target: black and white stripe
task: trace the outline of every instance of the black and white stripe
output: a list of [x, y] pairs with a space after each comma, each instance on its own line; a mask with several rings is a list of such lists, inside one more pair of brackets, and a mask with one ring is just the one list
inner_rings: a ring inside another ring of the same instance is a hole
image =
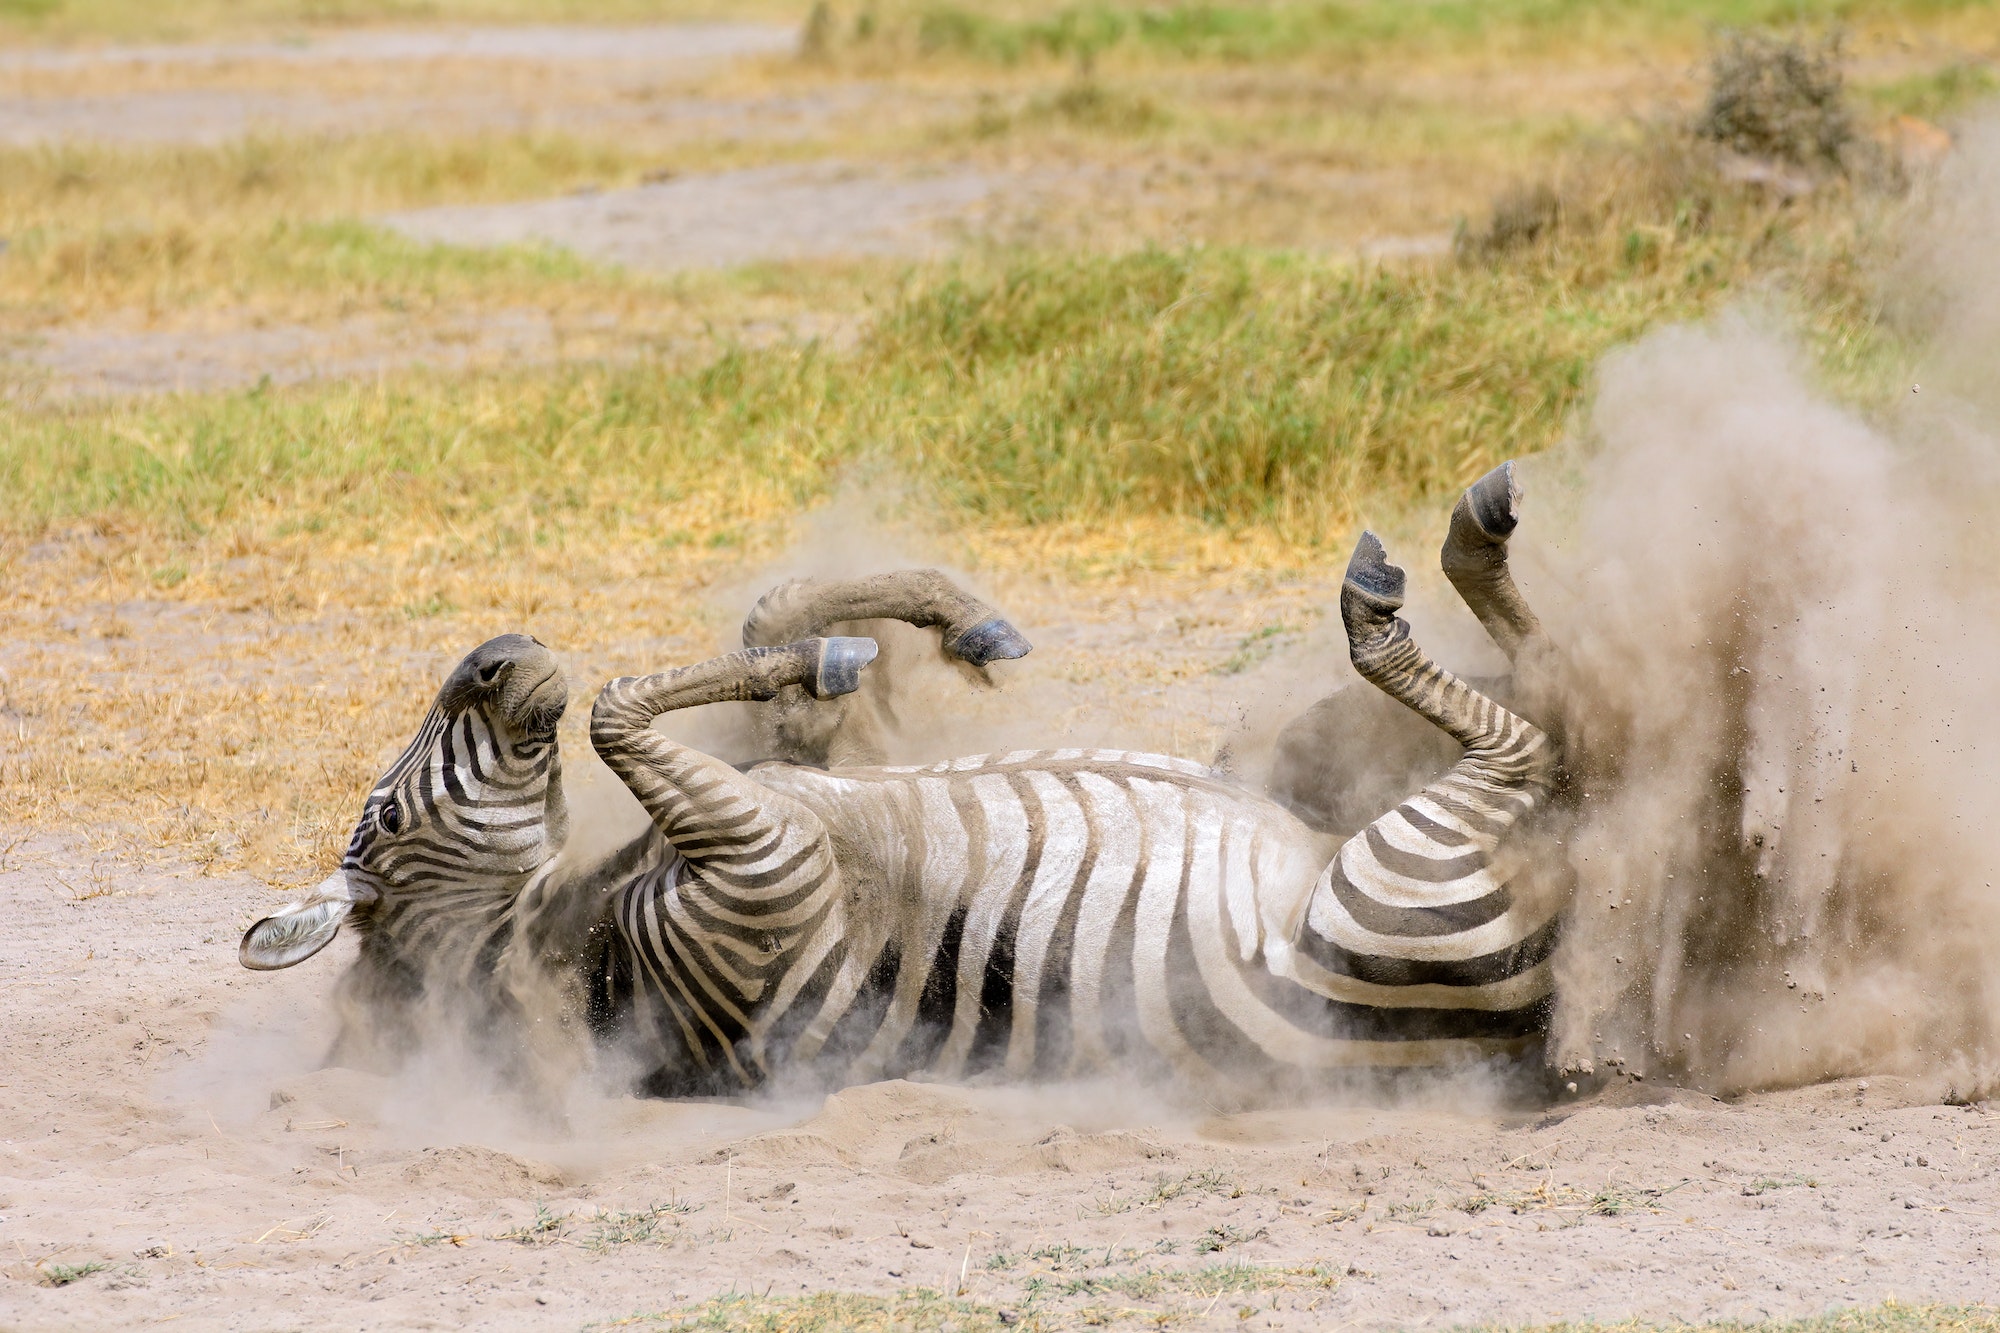
[[[1551, 737], [1428, 660], [1400, 619], [1403, 576], [1364, 535], [1341, 593], [1352, 658], [1364, 678], [1458, 741], [1464, 754], [1445, 775], [1344, 841], [1199, 764], [1116, 750], [1029, 750], [915, 767], [833, 767], [774, 761], [743, 771], [675, 742], [651, 725], [660, 714], [719, 701], [776, 701], [791, 731], [833, 754], [819, 704], [853, 692], [875, 648], [871, 640], [818, 637], [750, 648], [676, 671], [609, 682], [591, 712], [592, 745], [650, 816], [644, 832], [607, 856], [562, 858], [566, 821], [554, 735], [564, 692], [548, 651], [517, 635], [482, 646], [456, 670], [410, 746], [372, 792], [334, 888], [251, 929], [243, 953], [250, 966], [289, 966], [325, 943], [350, 902], [365, 933], [363, 963], [420, 977], [422, 986], [487, 987], [505, 958], [541, 965], [584, 1001], [594, 1031], [640, 1061], [655, 1094], [729, 1093], [796, 1079], [829, 1085], [896, 1076], [1046, 1078], [1130, 1068], [1213, 1089], [1352, 1068], [1450, 1064], [1522, 1051], [1543, 1028], [1561, 904], [1525, 838], [1550, 800], [1557, 760]], [[803, 624], [886, 606], [988, 659], [1027, 651], [1011, 627], [926, 573], [760, 605], [765, 621]], [[1540, 632], [1504, 570], [1516, 492], [1504, 468], [1470, 491], [1453, 518], [1471, 604], [1511, 654], [1534, 649]]]

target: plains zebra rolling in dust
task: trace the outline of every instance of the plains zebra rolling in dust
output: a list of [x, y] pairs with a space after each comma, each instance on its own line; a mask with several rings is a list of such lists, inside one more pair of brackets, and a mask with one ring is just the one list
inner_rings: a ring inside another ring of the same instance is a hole
[[[818, 711], [857, 687], [873, 641], [823, 635], [836, 621], [886, 617], [939, 626], [946, 651], [975, 666], [1027, 650], [1005, 622], [932, 575], [894, 575], [866, 585], [798, 585], [753, 611], [745, 638], [800, 637], [604, 687], [591, 714], [592, 744], [650, 816], [645, 832], [611, 853], [567, 858], [552, 728], [560, 674], [545, 647], [516, 635], [482, 646], [453, 673], [417, 740], [370, 797], [343, 867], [309, 900], [252, 926], [241, 949], [250, 967], [289, 966], [324, 944], [350, 914], [364, 935], [357, 986], [380, 1010], [439, 987], [509, 1005], [507, 977], [552, 976], [601, 1038], [638, 1057], [653, 1094], [728, 1093], [795, 1079], [826, 1085], [908, 1074], [1029, 1078], [1136, 1067], [1209, 1090], [1302, 1081], [1344, 1067], [1445, 1064], [1526, 1050], [1541, 1029], [1560, 892], [1516, 835], [1548, 798], [1557, 758], [1548, 736], [1431, 663], [1398, 617], [1404, 578], [1366, 533], [1349, 564], [1341, 601], [1353, 660], [1365, 678], [1457, 740], [1465, 753], [1445, 776], [1345, 841], [1198, 764], [1112, 750], [1021, 751], [909, 768], [769, 761], [742, 772], [653, 730], [660, 714], [730, 699], [776, 702], [775, 747], [824, 759], [844, 746]], [[1517, 497], [1507, 468], [1475, 485], [1456, 511], [1445, 562], [1475, 611], [1510, 651], [1537, 635], [1504, 565]], [[494, 790], [500, 756], [541, 776]], [[430, 960], [441, 949], [461, 960], [440, 973]]]

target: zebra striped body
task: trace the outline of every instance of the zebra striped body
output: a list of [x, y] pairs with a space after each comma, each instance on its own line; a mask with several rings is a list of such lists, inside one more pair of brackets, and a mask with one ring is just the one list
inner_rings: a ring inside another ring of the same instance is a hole
[[[1358, 866], [1328, 865], [1338, 841], [1312, 831], [1283, 809], [1185, 761], [1114, 751], [1043, 751], [974, 758], [926, 767], [830, 771], [770, 764], [751, 771], [758, 783], [812, 811], [827, 832], [835, 866], [798, 873], [785, 847], [753, 848], [725, 868], [689, 863], [662, 844], [616, 902], [618, 945], [606, 994], [634, 1026], [638, 1049], [661, 1057], [650, 1087], [660, 1093], [737, 1091], [774, 1077], [841, 1083], [902, 1076], [1033, 1078], [1133, 1068], [1214, 1089], [1236, 1078], [1365, 1066], [1452, 1063], [1517, 1049], [1538, 1027], [1547, 969], [1533, 967], [1483, 986], [1439, 984], [1409, 954], [1435, 954], [1472, 902], [1486, 930], [1549, 934], [1544, 923], [1522, 923], [1486, 867], [1418, 888], [1405, 862], [1360, 909], [1364, 920], [1395, 912], [1404, 933], [1370, 935], [1380, 953], [1342, 955], [1312, 922], [1352, 915]], [[1463, 796], [1424, 799], [1467, 840], [1491, 832], [1443, 806]]]
[[[907, 768], [771, 762], [743, 771], [675, 742], [652, 725], [662, 713], [730, 700], [775, 703], [771, 733], [792, 757], [850, 763], [873, 744], [839, 705], [877, 653], [872, 639], [822, 637], [827, 619], [883, 614], [939, 629], [944, 650], [975, 669], [1028, 651], [1025, 638], [931, 570], [775, 591], [751, 614], [746, 640], [807, 632], [672, 671], [606, 683], [591, 710], [591, 744], [647, 815], [650, 827], [607, 857], [564, 853], [567, 819], [554, 738], [566, 691], [548, 650], [518, 635], [483, 644], [452, 673], [417, 738], [372, 792], [341, 869], [311, 898], [254, 925], [241, 946], [250, 967], [288, 967], [324, 945], [350, 910], [364, 929], [360, 988], [393, 1004], [436, 993], [487, 998], [478, 1016], [525, 1013], [524, 988], [555, 978], [554, 993], [580, 999], [597, 1035], [637, 1060], [655, 1094], [728, 1093], [785, 1083], [835, 1084], [912, 1074], [1023, 1079], [1133, 1068], [1224, 1096], [1356, 1067], [1454, 1064], [1524, 1049], [1543, 1027], [1562, 888], [1523, 832], [1549, 800], [1557, 762], [1549, 736], [1429, 661], [1398, 617], [1405, 577], [1364, 533], [1340, 595], [1352, 661], [1365, 679], [1459, 742], [1464, 754], [1446, 775], [1344, 841], [1198, 764], [1124, 751], [1023, 751]], [[1541, 631], [1506, 575], [1504, 546], [1519, 495], [1505, 467], [1470, 489], [1454, 515], [1445, 568], [1504, 650], [1538, 651]]]

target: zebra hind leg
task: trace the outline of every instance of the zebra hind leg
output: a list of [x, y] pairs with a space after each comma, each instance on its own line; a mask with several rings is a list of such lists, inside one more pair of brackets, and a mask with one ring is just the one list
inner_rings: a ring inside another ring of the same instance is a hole
[[1546, 805], [1553, 769], [1553, 745], [1541, 731], [1430, 661], [1399, 616], [1406, 580], [1371, 532], [1360, 539], [1343, 583], [1342, 608], [1353, 663], [1366, 680], [1458, 741], [1464, 753], [1449, 770], [1343, 843], [1313, 892], [1298, 943], [1297, 980], [1345, 1009], [1349, 1023], [1409, 1041], [1440, 1043], [1431, 1053], [1440, 1059], [1522, 1053], [1544, 1024], [1562, 894], [1546, 874], [1534, 843], [1515, 839], [1521, 823]]
[[981, 669], [996, 661], [1018, 659], [1032, 650], [1029, 641], [993, 608], [966, 592], [939, 570], [899, 570], [855, 580], [794, 579], [779, 585], [763, 595], [747, 616], [742, 629], [745, 646], [775, 645], [824, 635], [834, 624], [880, 619], [898, 620], [919, 628], [938, 628], [945, 654]]
[[993, 684], [987, 669], [994, 662], [1020, 658], [1032, 650], [1029, 641], [992, 607], [972, 596], [938, 570], [913, 569], [848, 580], [793, 579], [768, 591], [750, 611], [741, 630], [746, 646], [774, 645], [825, 635], [836, 626], [862, 626], [882, 640], [888, 653], [859, 695], [830, 702], [793, 687], [760, 710], [756, 723], [761, 754], [795, 763], [832, 766], [883, 764], [896, 726], [897, 677], [913, 663], [909, 647], [867, 622], [898, 621], [922, 630], [938, 630], [937, 649], [983, 684]]
[[1403, 604], [1407, 581], [1403, 570], [1390, 563], [1377, 536], [1364, 531], [1351, 558], [1342, 586], [1341, 609], [1353, 664], [1364, 679], [1424, 717], [1464, 747], [1467, 754], [1454, 773], [1470, 764], [1502, 787], [1530, 777], [1545, 785], [1553, 768], [1552, 745], [1540, 730], [1433, 662], [1413, 640], [1408, 624], [1397, 615]]

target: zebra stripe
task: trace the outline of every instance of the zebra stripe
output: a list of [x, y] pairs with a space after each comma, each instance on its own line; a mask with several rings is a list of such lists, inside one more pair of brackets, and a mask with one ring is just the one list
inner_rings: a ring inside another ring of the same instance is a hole
[[[751, 1086], [794, 1064], [842, 1082], [922, 1072], [941, 1077], [1068, 1075], [1106, 1069], [1135, 1056], [1178, 1078], [1213, 1081], [1249, 1067], [1321, 1070], [1363, 1065], [1438, 1063], [1514, 1049], [1548, 990], [1543, 955], [1517, 951], [1518, 966], [1479, 985], [1383, 975], [1422, 950], [1482, 939], [1480, 926], [1445, 934], [1451, 909], [1471, 902], [1516, 938], [1552, 938], [1549, 921], [1522, 921], [1480, 851], [1496, 847], [1519, 807], [1479, 777], [1455, 773], [1351, 841], [1328, 863], [1329, 840], [1301, 836], [1292, 816], [1191, 764], [1149, 755], [1071, 750], [1013, 753], [926, 766], [828, 772], [768, 764], [749, 776], [845, 834], [841, 865], [790, 877], [788, 900], [814, 904], [809, 929], [757, 937], [763, 967], [754, 978], [732, 963], [768, 924], [699, 865], [679, 860], [620, 895], [619, 931], [649, 989], [675, 1013], [661, 1063], [700, 1071], [687, 1085], [712, 1090]], [[1359, 902], [1365, 913], [1399, 913], [1417, 932], [1375, 937], [1330, 925]], [[1389, 887], [1373, 896], [1380, 847], [1442, 867], [1425, 899], [1410, 859], [1379, 872]], [[1495, 763], [1520, 767], [1540, 739], [1518, 732], [1499, 746]], [[1476, 801], [1497, 812], [1477, 824], [1449, 809]], [[1417, 1040], [1384, 1015], [1416, 1016]], [[844, 1028], [859, 1040], [829, 1042]]]

